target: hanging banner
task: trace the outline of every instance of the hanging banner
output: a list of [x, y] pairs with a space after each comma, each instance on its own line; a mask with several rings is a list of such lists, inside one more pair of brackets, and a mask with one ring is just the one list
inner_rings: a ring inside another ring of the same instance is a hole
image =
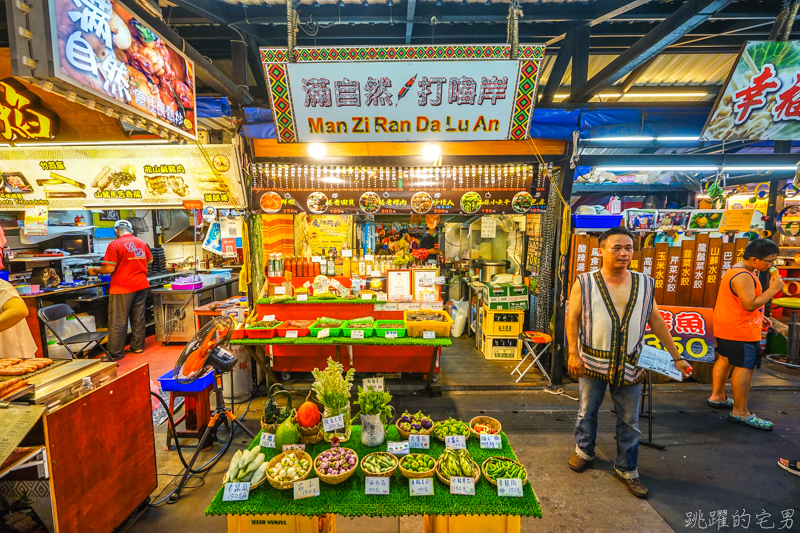
[[510, 45], [439, 45], [431, 46], [343, 47], [339, 48], [296, 48], [296, 62], [287, 62], [286, 49], [262, 48], [261, 54], [270, 94], [278, 142], [363, 142], [367, 137], [370, 141], [517, 140], [527, 139], [545, 49], [545, 45], [520, 45], [519, 60], [510, 60]]
[[25, 236], [46, 236], [48, 233], [48, 229], [49, 211], [47, 205], [38, 205], [36, 206], [25, 208], [24, 223], [23, 229]]
[[0, 149], [0, 209], [21, 209], [33, 205], [49, 205], [50, 209], [84, 209], [91, 206], [106, 206], [155, 204], [170, 208], [180, 208], [187, 199], [219, 207], [246, 206], [245, 196], [241, 183], [236, 151], [232, 145], [207, 145], [201, 150], [197, 145], [133, 145], [122, 147], [75, 146], [61, 148], [14, 148]]
[[251, 168], [253, 179], [253, 206], [260, 206], [263, 213], [356, 214], [520, 214], [544, 212], [549, 189], [548, 169], [543, 169], [538, 175], [534, 175], [534, 166], [524, 164], [403, 168], [397, 167], [358, 167], [269, 164], [253, 164]]
[[719, 95], [702, 135], [702, 140], [736, 141], [745, 140], [796, 140], [800, 134], [800, 42], [751, 41], [745, 44], [723, 90]]

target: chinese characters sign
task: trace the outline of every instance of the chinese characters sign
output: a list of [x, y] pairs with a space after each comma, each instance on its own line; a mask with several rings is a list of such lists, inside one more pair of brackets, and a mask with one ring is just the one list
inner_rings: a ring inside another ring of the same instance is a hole
[[800, 42], [762, 42], [747, 42], [706, 125], [702, 138], [706, 140], [796, 140], [800, 134]]
[[23, 85], [12, 78], [0, 80], [0, 129], [0, 136], [6, 141], [13, 141], [19, 139], [31, 140], [42, 139], [50, 139], [58, 135], [59, 125], [59, 117], [55, 113], [40, 105], [39, 97], [27, 90]]
[[[666, 323], [680, 354], [691, 362], [700, 361], [714, 363], [713, 310], [708, 308], [676, 307], [668, 306], [659, 306], [659, 312]], [[645, 343], [659, 349], [666, 349], [648, 326], [645, 338]]]
[[115, 104], [171, 130], [196, 139], [195, 92], [194, 64], [179, 51], [165, 42], [146, 25], [139, 21], [119, 3], [109, 0], [53, 0], [50, 4], [52, 24], [57, 34], [53, 40], [55, 76], [101, 97], [115, 100]]
[[275, 123], [279, 142], [327, 142], [471, 140], [527, 139], [544, 47], [540, 45], [522, 45], [519, 60], [508, 60], [510, 48], [506, 45], [486, 46], [436, 46], [353, 48], [300, 48], [297, 63], [287, 63], [285, 49], [261, 49], [262, 58], [270, 89]]

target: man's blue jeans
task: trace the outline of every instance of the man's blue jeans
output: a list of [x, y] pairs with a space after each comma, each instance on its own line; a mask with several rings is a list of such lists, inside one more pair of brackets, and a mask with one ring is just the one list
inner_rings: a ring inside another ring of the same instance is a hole
[[594, 459], [598, 424], [598, 412], [604, 398], [607, 386], [610, 387], [611, 397], [616, 411], [617, 421], [616, 425], [617, 455], [615, 462], [615, 469], [620, 476], [627, 479], [634, 479], [639, 477], [637, 468], [640, 431], [638, 423], [641, 392], [641, 384], [624, 387], [609, 385], [601, 380], [582, 376], [579, 381], [580, 391], [580, 405], [575, 428], [576, 454], [588, 462]]

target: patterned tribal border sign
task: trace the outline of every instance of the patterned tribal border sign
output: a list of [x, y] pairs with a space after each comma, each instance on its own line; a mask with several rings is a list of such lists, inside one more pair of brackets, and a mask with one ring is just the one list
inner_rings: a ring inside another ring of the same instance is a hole
[[[418, 61], [499, 60], [508, 59], [510, 55], [510, 45], [460, 45], [406, 46], [295, 48], [296, 63], [366, 62], [375, 61]], [[288, 72], [287, 50], [282, 48], [260, 48], [261, 58], [269, 87], [274, 122], [279, 142], [299, 142]], [[507, 139], [512, 140], [525, 140], [528, 136], [540, 71], [544, 58], [545, 46], [538, 44], [520, 45], [519, 64], [512, 114]]]

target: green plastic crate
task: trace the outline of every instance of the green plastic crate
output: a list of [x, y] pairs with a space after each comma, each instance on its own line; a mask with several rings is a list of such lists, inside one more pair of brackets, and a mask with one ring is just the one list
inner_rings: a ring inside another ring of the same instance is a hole
[[342, 336], [347, 337], [352, 337], [351, 332], [357, 329], [364, 331], [364, 336], [365, 338], [374, 336], [375, 332], [374, 326], [369, 328], [348, 328], [349, 321], [342, 324]]
[[381, 327], [386, 324], [397, 323], [405, 323], [401, 320], [380, 320], [376, 322], [375, 331], [375, 336], [380, 337], [386, 337], [388, 332], [397, 332], [397, 338], [406, 337], [406, 330], [405, 326], [401, 327]]
[[[337, 328], [328, 327], [319, 324], [319, 320], [316, 320], [309, 329], [311, 337], [317, 338], [318, 333], [324, 329], [330, 329], [330, 337], [337, 337], [341, 336], [342, 329], [341, 326]], [[343, 321], [342, 326], [347, 323]]]

